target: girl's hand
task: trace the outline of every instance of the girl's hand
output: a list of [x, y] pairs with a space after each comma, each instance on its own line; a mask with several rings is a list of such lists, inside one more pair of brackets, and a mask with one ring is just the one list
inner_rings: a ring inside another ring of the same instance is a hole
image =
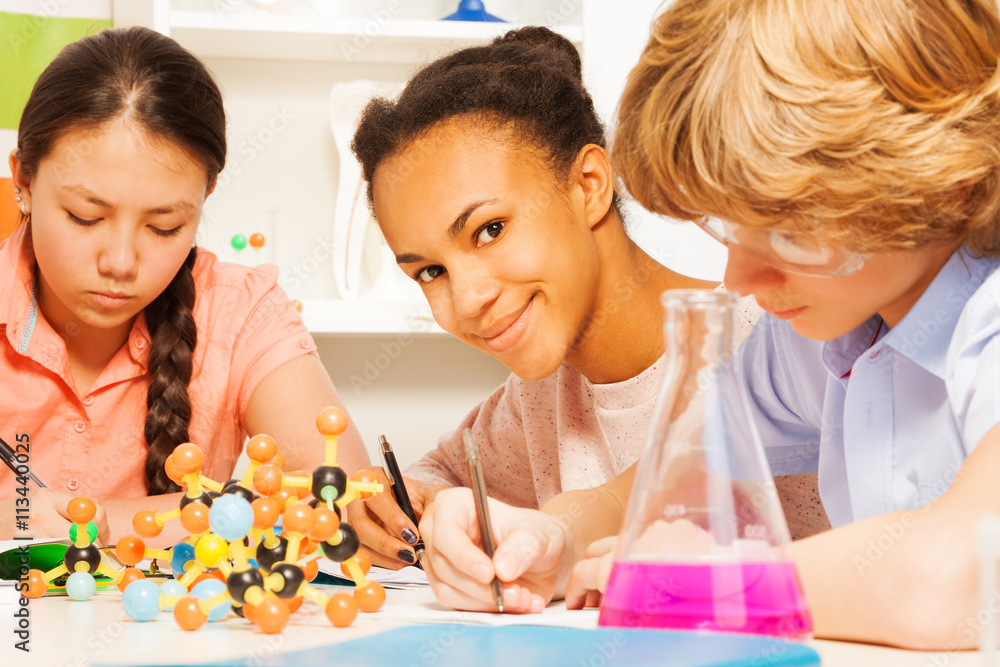
[[[407, 517], [397, 504], [386, 475], [380, 466], [368, 469], [384, 487], [383, 492], [366, 501], [356, 500], [348, 506], [349, 523], [357, 533], [364, 549], [368, 552], [373, 564], [395, 570], [416, 563], [416, 558], [413, 548], [418, 538], [417, 526]], [[418, 522], [426, 506], [441, 487], [426, 484], [404, 477], [404, 483]]]
[[563, 522], [540, 511], [516, 508], [492, 499], [488, 501], [497, 548], [492, 560], [483, 553], [472, 492], [467, 488], [442, 490], [424, 514], [419, 526], [427, 546], [424, 567], [439, 602], [454, 608], [475, 611], [495, 611], [496, 607], [490, 585], [495, 574], [502, 582], [504, 611], [518, 613], [541, 612], [565, 582], [570, 570], [574, 551], [572, 534]]
[[[4, 519], [3, 528], [0, 532], [0, 539], [11, 539], [15, 536], [29, 536], [36, 539], [51, 538], [68, 538], [71, 521], [66, 511], [67, 505], [75, 496], [67, 492], [48, 489], [34, 489], [28, 493], [28, 504], [22, 503], [19, 507], [27, 506], [30, 510], [27, 530], [18, 530], [15, 523], [17, 516], [17, 500], [20, 496], [0, 502]], [[93, 520], [98, 528], [98, 540], [105, 544], [109, 536], [109, 527], [104, 505], [94, 500], [97, 511]]]
[[567, 586], [565, 600], [568, 609], [580, 609], [588, 607], [596, 607], [600, 605], [603, 593], [606, 589], [612, 567], [617, 539], [616, 535], [604, 538], [593, 543], [587, 548], [585, 559], [579, 562], [574, 566]]

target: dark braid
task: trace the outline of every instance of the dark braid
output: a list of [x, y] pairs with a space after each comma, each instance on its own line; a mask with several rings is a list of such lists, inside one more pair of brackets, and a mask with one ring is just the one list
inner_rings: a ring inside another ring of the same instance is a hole
[[591, 97], [583, 85], [581, 61], [576, 48], [565, 38], [546, 28], [532, 26], [509, 32], [488, 45], [460, 50], [431, 63], [413, 77], [396, 101], [376, 97], [365, 107], [351, 147], [361, 165], [368, 188], [368, 200], [372, 201], [372, 178], [380, 165], [437, 124], [460, 115], [477, 115], [498, 128], [509, 127], [544, 150], [550, 163], [564, 179], [582, 147], [588, 144], [606, 146], [603, 126], [595, 111]]
[[197, 335], [193, 313], [195, 288], [192, 272], [197, 253], [193, 248], [170, 284], [145, 310], [146, 323], [152, 341], [147, 362], [150, 384], [147, 393], [147, 415], [144, 428], [144, 437], [149, 446], [145, 462], [145, 472], [150, 496], [181, 490], [166, 475], [163, 464], [176, 446], [189, 441], [188, 426], [192, 414], [187, 389], [192, 373], [192, 359], [196, 345]]
[[[24, 173], [30, 177], [37, 173], [38, 164], [50, 154], [57, 140], [66, 132], [126, 119], [152, 135], [180, 147], [206, 170], [207, 187], [214, 183], [226, 160], [225, 114], [221, 94], [213, 78], [201, 62], [173, 40], [154, 31], [139, 27], [107, 30], [68, 45], [39, 76], [23, 112], [18, 131], [18, 154]], [[144, 467], [149, 494], [163, 493], [179, 489], [166, 475], [162, 464], [176, 446], [187, 441], [192, 409], [188, 394], [197, 335], [193, 314], [195, 291], [192, 270], [197, 252], [193, 249], [167, 289], [146, 308], [145, 315], [152, 343], [147, 364], [150, 376], [144, 434], [149, 448]]]

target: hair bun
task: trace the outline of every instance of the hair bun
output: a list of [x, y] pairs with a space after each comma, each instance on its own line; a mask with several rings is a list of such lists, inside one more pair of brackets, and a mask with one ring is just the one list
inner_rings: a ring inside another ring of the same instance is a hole
[[552, 62], [553, 66], [562, 62], [570, 74], [576, 79], [582, 82], [582, 63], [578, 50], [568, 39], [546, 27], [538, 26], [528, 26], [515, 30], [513, 30], [494, 40], [493, 45], [521, 45], [527, 49], [544, 49], [560, 56], [559, 62]]

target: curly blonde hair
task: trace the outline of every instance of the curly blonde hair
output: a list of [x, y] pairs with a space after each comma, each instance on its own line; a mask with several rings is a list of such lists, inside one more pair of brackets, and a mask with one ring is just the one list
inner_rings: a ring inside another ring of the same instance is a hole
[[915, 249], [936, 241], [964, 241], [977, 255], [1000, 256], [1000, 20], [993, 0], [678, 0], [654, 21], [648, 45], [630, 75], [619, 108], [612, 157], [626, 190], [648, 209], [673, 217], [692, 221], [709, 214], [757, 229], [782, 225], [810, 232], [817, 239], [864, 251]]

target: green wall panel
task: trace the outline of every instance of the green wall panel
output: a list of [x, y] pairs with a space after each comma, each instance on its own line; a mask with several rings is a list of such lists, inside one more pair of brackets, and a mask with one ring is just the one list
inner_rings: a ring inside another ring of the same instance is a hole
[[92, 34], [112, 25], [111, 19], [76, 18], [60, 18], [34, 15], [0, 12], [0, 128], [17, 129], [21, 112], [37, 77], [65, 45], [87, 35]]

